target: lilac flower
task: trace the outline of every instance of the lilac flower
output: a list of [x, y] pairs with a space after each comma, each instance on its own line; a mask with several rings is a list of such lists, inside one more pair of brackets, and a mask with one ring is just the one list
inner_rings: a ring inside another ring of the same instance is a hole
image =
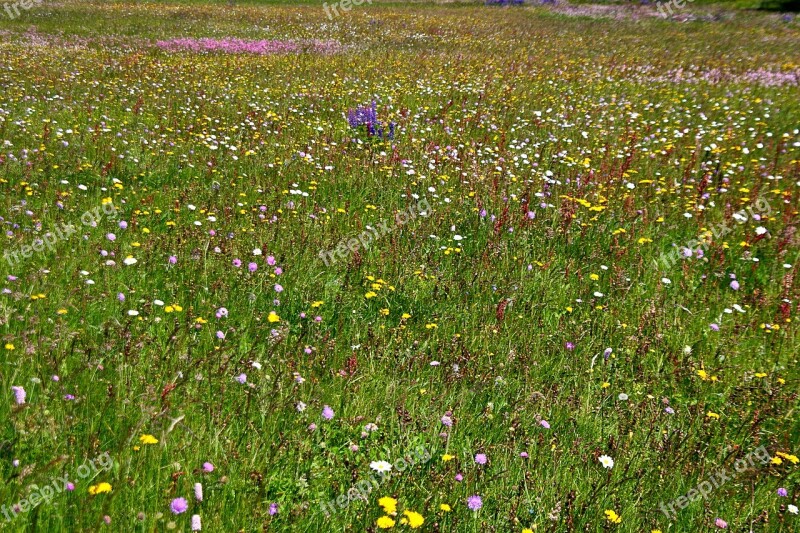
[[529, 455], [528, 453], [523, 451], [519, 455], [521, 458], [526, 459], [530, 456]]
[[248, 265], [248, 269], [250, 272], [254, 272], [256, 271], [258, 267], [257, 263], [253, 262], [250, 262]]
[[188, 501], [184, 498], [180, 497], [172, 500], [170, 507], [171, 511], [175, 514], [180, 514], [184, 512], [188, 509]]
[[326, 420], [330, 420], [334, 418], [334, 413], [333, 409], [329, 406], [325, 404], [322, 411], [322, 415]]
[[727, 522], [720, 518], [716, 518], [715, 523], [716, 527], [717, 527], [721, 529], [726, 529], [728, 525]]
[[202, 527], [201, 526], [201, 516], [196, 514], [191, 517], [191, 530], [194, 531], [201, 531]]
[[170, 255], [168, 259], [169, 264], [171, 264], [173, 265], [177, 263], [177, 257], [173, 255]]
[[21, 386], [11, 386], [12, 390], [14, 394], [16, 403], [19, 405], [24, 404], [26, 399], [26, 393], [25, 389]]
[[470, 510], [476, 511], [483, 507], [483, 503], [481, 497], [477, 495], [473, 495], [467, 498], [467, 505]]
[[732, 280], [730, 284], [731, 289], [736, 290], [740, 289], [740, 285], [737, 280]]
[[283, 287], [279, 284], [275, 284], [274, 288], [275, 292], [280, 293], [283, 291]]
[[116, 240], [116, 235], [113, 233], [108, 233], [106, 236], [108, 240], [113, 242], [114, 241]]
[[276, 263], [276, 261], [274, 257], [270, 255], [271, 256], [267, 256], [266, 261], [269, 266], [274, 266]]
[[217, 331], [216, 333], [216, 337], [221, 340], [225, 339], [225, 335], [224, 332], [220, 331]]
[[710, 329], [714, 331], [719, 331], [719, 325], [715, 323], [711, 323], [713, 324], [710, 324]]
[[484, 454], [480, 453], [475, 455], [474, 459], [475, 463], [479, 464], [480, 465], [485, 465], [487, 462], [487, 456]]
[[550, 424], [545, 420], [541, 420], [540, 423], [540, 425], [546, 429], [550, 429]]
[[228, 311], [225, 307], [221, 307], [216, 311], [215, 316], [218, 318], [228, 317]]
[[566, 349], [570, 351], [574, 350], [575, 346], [574, 343], [570, 342], [566, 342], [565, 345]]
[[673, 414], [675, 413], [674, 409], [670, 407], [666, 407], [664, 411], [668, 414]]
[[781, 497], [787, 497], [788, 493], [787, 489], [781, 487], [777, 489], [777, 495]]
[[242, 384], [246, 383], [247, 379], [247, 378], [246, 374], [243, 373], [235, 377], [236, 381], [237, 381], [241, 384]]
[[202, 468], [203, 472], [208, 473], [213, 472], [215, 468], [213, 464], [209, 462], [204, 462], [202, 466]]
[[128, 225], [127, 221], [121, 220], [118, 225], [120, 229], [127, 229]]
[[117, 296], [118, 301], [123, 302], [124, 302], [126, 298], [124, 294], [124, 293], [119, 292]]
[[240, 259], [237, 258], [232, 261], [233, 266], [237, 268], [241, 267], [242, 263]]
[[67, 490], [70, 491], [74, 491], [75, 487], [74, 483], [70, 482], [67, 482], [66, 487]]
[[203, 489], [202, 484], [198, 482], [194, 484], [194, 491], [195, 497], [198, 502], [202, 502], [203, 500]]
[[463, 475], [461, 473], [457, 473], [455, 477], [455, 479], [457, 482], [461, 482], [463, 479]]
[[278, 513], [278, 504], [276, 503], [271, 503], [269, 509], [269, 513], [270, 515], [274, 515]]
[[449, 416], [445, 415], [441, 417], [441, 423], [447, 427], [451, 427], [453, 423], [452, 418]]

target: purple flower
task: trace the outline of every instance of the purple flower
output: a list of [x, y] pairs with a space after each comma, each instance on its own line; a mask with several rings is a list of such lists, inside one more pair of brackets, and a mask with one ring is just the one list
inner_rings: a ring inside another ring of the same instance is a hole
[[546, 429], [550, 429], [550, 424], [545, 420], [541, 420], [540, 423], [540, 425]]
[[188, 509], [188, 501], [184, 498], [180, 497], [172, 500], [170, 507], [171, 511], [175, 514], [180, 514], [184, 512]]
[[451, 427], [453, 423], [452, 418], [449, 416], [445, 415], [441, 417], [441, 423], [447, 427]]
[[461, 482], [463, 479], [463, 475], [461, 473], [457, 473], [455, 477], [455, 479], [457, 482]]
[[126, 298], [124, 294], [124, 293], [119, 292], [117, 296], [118, 301], [123, 302], [124, 302]]
[[126, 221], [122, 220], [118, 224], [121, 229], [127, 229], [128, 225], [128, 224]]
[[565, 345], [566, 349], [570, 351], [572, 351], [575, 347], [574, 343], [570, 342], [566, 342]]
[[728, 525], [727, 522], [720, 518], [716, 518], [715, 523], [716, 527], [717, 527], [721, 529], [726, 529]]
[[194, 531], [201, 531], [202, 528], [201, 523], [201, 516], [196, 514], [191, 517], [191, 530]]
[[737, 280], [734, 279], [730, 284], [731, 289], [736, 290], [740, 289], [740, 285]]
[[67, 490], [70, 491], [74, 491], [75, 487], [75, 485], [71, 482], [67, 482], [66, 487]]
[[519, 455], [521, 458], [526, 459], [530, 456], [529, 455], [528, 453], [523, 451]]
[[715, 323], [711, 323], [713, 324], [710, 324], [710, 329], [714, 331], [719, 331], [719, 325]]
[[477, 495], [473, 495], [467, 498], [467, 505], [470, 510], [476, 511], [483, 507], [483, 503], [481, 497]]
[[254, 272], [256, 271], [258, 267], [256, 263], [254, 262], [250, 262], [248, 265], [248, 269], [250, 272]]
[[236, 381], [237, 381], [241, 384], [242, 384], [246, 383], [247, 379], [247, 378], [246, 374], [243, 373], [235, 377]]
[[670, 407], [666, 407], [665, 410], [666, 413], [669, 414], [673, 414], [675, 413], [674, 409]]
[[216, 337], [221, 340], [226, 338], [224, 332], [220, 331], [217, 331], [216, 333]]
[[106, 236], [108, 240], [113, 241], [117, 240], [116, 239], [116, 235], [112, 233], [108, 233]]
[[202, 468], [203, 472], [208, 473], [213, 472], [215, 468], [213, 464], [209, 462], [204, 462], [202, 466]]
[[283, 287], [279, 284], [275, 284], [274, 288], [275, 292], [280, 293], [283, 291]]
[[334, 418], [334, 412], [333, 410], [330, 406], [326, 405], [323, 408], [322, 413], [322, 417], [326, 419], [326, 420], [330, 420]]
[[216, 312], [216, 317], [219, 318], [227, 317], [228, 315], [228, 311], [225, 307], [220, 307]]
[[480, 454], [476, 454], [474, 458], [476, 464], [485, 465], [487, 461], [487, 458], [485, 454], [479, 453]]
[[16, 403], [19, 405], [24, 404], [26, 399], [26, 393], [25, 389], [21, 386], [11, 386], [12, 390], [14, 394]]
[[266, 261], [269, 266], [274, 266], [276, 263], [276, 261], [274, 257], [270, 255], [271, 256], [267, 256]]
[[777, 491], [778, 496], [783, 497], [787, 497], [788, 493], [786, 489], [784, 488], [778, 488]]
[[270, 515], [274, 515], [278, 513], [278, 504], [276, 503], [271, 503], [269, 509], [269, 513]]
[[169, 264], [171, 264], [173, 265], [177, 263], [177, 257], [173, 255], [170, 255], [168, 259]]
[[237, 258], [232, 261], [233, 266], [237, 268], [241, 267], [242, 263], [240, 259]]

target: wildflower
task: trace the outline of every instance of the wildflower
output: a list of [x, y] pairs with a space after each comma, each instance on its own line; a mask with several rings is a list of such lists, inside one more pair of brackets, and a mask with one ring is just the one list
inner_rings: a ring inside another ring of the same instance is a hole
[[397, 500], [393, 498], [389, 497], [383, 497], [378, 500], [378, 504], [383, 510], [387, 515], [392, 515], [396, 514]]
[[204, 462], [202, 466], [202, 470], [207, 473], [213, 472], [215, 468], [213, 464], [209, 462]]
[[14, 344], [10, 343], [6, 343], [4, 346], [5, 349], [9, 351], [13, 351], [15, 348]]
[[448, 454], [444, 454], [441, 458], [443, 462], [447, 462], [455, 458], [455, 456]]
[[250, 272], [254, 272], [256, 271], [258, 267], [257, 263], [253, 262], [250, 262], [248, 265], [248, 269]]
[[200, 502], [203, 501], [203, 489], [202, 484], [198, 482], [194, 484], [194, 492], [196, 500]]
[[406, 517], [400, 522], [405, 524], [407, 523], [410, 528], [414, 529], [418, 528], [422, 526], [424, 522], [424, 517], [420, 514], [416, 512], [408, 510], [404, 510], [404, 514]]
[[334, 418], [334, 412], [333, 410], [330, 406], [326, 405], [323, 408], [322, 413], [322, 417], [326, 419], [326, 420], [330, 420]]
[[88, 492], [92, 495], [96, 495], [104, 493], [108, 493], [112, 491], [112, 486], [106, 482], [102, 482], [97, 485], [93, 485], [89, 487]]
[[777, 489], [777, 495], [781, 497], [787, 497], [788, 493], [788, 492], [784, 487], [783, 489], [782, 487]]
[[551, 426], [550, 425], [547, 420], [542, 420], [539, 422], [542, 427], [546, 429], [550, 429]]
[[395, 524], [394, 520], [388, 516], [383, 516], [378, 518], [376, 522], [376, 526], [381, 529], [387, 529], [392, 528]]
[[387, 472], [391, 471], [392, 467], [390, 463], [386, 461], [372, 461], [370, 464], [370, 468], [380, 473]]
[[798, 507], [794, 505], [790, 504], [787, 506], [787, 510], [791, 513], [797, 515], [798, 513]]
[[452, 418], [449, 416], [445, 415], [441, 417], [441, 423], [447, 427], [451, 427], [453, 423]]
[[267, 318], [268, 322], [272, 323], [279, 322], [280, 318], [274, 311], [270, 311], [270, 312]]
[[487, 458], [485, 454], [480, 454], [480, 453], [475, 455], [474, 459], [475, 463], [479, 464], [480, 465], [485, 465], [487, 461]]
[[622, 519], [621, 518], [615, 511], [611, 510], [605, 510], [604, 512], [606, 516], [606, 519], [611, 523], [617, 524], [621, 523]]
[[156, 444], [160, 441], [156, 438], [152, 435], [148, 434], [144, 434], [139, 437], [140, 442], [143, 444]]
[[170, 504], [170, 508], [173, 513], [177, 515], [185, 512], [188, 508], [188, 501], [184, 498], [180, 497], [172, 500]]
[[271, 503], [269, 509], [269, 513], [270, 515], [274, 515], [278, 513], [278, 504], [276, 503]]
[[454, 479], [458, 482], [460, 482], [463, 480], [463, 476], [461, 473], [457, 473]]
[[473, 495], [467, 498], [467, 505], [470, 510], [476, 511], [482, 508], [483, 504], [481, 497], [478, 495]]
[[715, 520], [715, 524], [717, 528], [724, 529], [728, 526], [727, 522], [720, 518], [716, 518]]
[[235, 377], [235, 380], [241, 384], [245, 384], [247, 380], [247, 378], [246, 374], [243, 373]]
[[452, 510], [450, 506], [447, 504], [443, 504], [440, 504], [439, 509], [445, 512], [449, 512]]
[[201, 526], [201, 516], [196, 514], [192, 516], [191, 521], [191, 530], [194, 531], [201, 531], [202, 527]]
[[610, 457], [606, 455], [601, 455], [598, 459], [604, 468], [610, 469], [613, 468], [614, 464], [614, 460]]
[[26, 399], [26, 393], [25, 389], [21, 386], [11, 386], [12, 390], [14, 394], [16, 403], [20, 405], [24, 404]]

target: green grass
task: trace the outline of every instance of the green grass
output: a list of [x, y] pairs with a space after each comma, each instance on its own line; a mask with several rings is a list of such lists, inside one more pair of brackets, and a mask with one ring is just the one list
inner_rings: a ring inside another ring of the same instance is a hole
[[[1, 526], [4, 531], [190, 531], [190, 515], [201, 515], [204, 531], [376, 531], [381, 496], [398, 499], [397, 531], [405, 509], [423, 515], [422, 531], [711, 531], [720, 517], [735, 531], [796, 531], [799, 518], [786, 508], [798, 500], [798, 335], [798, 201], [800, 174], [799, 25], [768, 14], [731, 12], [723, 22], [571, 16], [544, 8], [498, 9], [476, 5], [363, 5], [330, 22], [320, 5], [213, 5], [202, 3], [93, 3], [69, 1], [35, 7], [15, 20], [0, 18], [0, 256], [18, 252], [61, 224], [74, 224], [78, 232], [14, 264], [0, 260], [0, 503], [7, 508], [65, 474], [76, 486]], [[302, 52], [266, 55], [163, 51], [154, 42], [184, 37], [264, 39], [302, 42]], [[394, 461], [423, 445], [431, 457], [392, 475], [367, 496], [326, 518], [318, 509], [371, 475], [370, 461]], [[669, 519], [658, 509], [763, 446], [781, 464], [754, 465]], [[318, 256], [424, 200], [432, 209], [327, 267]], [[399, 125], [391, 142], [349, 127], [344, 113], [374, 100], [380, 120]], [[704, 255], [659, 266], [661, 256], [694, 240], [703, 240]], [[77, 469], [107, 451], [114, 466], [82, 480]], [[86, 226], [81, 216], [109, 201], [118, 211]], [[174, 516], [169, 503], [180, 496], [189, 500], [188, 512]], [[763, 219], [737, 222], [733, 214], [749, 207]], [[24, 386], [27, 402], [17, 406], [11, 386]], [[478, 494], [483, 508], [470, 512], [466, 498]], [[101, 481], [112, 485], [109, 493], [89, 494]], [[203, 483], [203, 502], [194, 501], [193, 484]], [[599, 463], [601, 454], [615, 459], [610, 471]], [[320, 416], [326, 404], [336, 413], [331, 421]], [[322, 52], [313, 41], [336, 41]], [[722, 222], [731, 233], [713, 237]]]

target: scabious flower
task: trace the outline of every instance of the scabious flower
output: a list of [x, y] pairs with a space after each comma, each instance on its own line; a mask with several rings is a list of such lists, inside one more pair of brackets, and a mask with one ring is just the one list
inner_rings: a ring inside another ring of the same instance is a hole
[[326, 405], [323, 408], [322, 413], [322, 417], [327, 420], [330, 420], [334, 418], [334, 414], [335, 414], [333, 410], [330, 406]]
[[540, 425], [546, 429], [550, 429], [550, 424], [544, 419], [540, 421]]
[[475, 511], [481, 509], [483, 505], [482, 498], [478, 495], [472, 495], [467, 498], [467, 505], [470, 510]]
[[485, 465], [487, 462], [487, 456], [484, 454], [480, 453], [475, 455], [474, 459], [475, 463], [479, 464], [480, 465]]
[[777, 489], [777, 495], [781, 497], [787, 497], [788, 493], [788, 491], [784, 488], [782, 487]]
[[278, 504], [276, 503], [271, 503], [269, 509], [269, 513], [270, 515], [274, 515], [278, 513]]
[[208, 473], [213, 472], [215, 468], [213, 464], [209, 462], [204, 462], [202, 466], [202, 470], [206, 473]]
[[247, 378], [246, 374], [243, 373], [235, 377], [235, 380], [241, 384], [245, 384], [247, 380]]
[[721, 529], [726, 529], [728, 526], [727, 522], [720, 518], [716, 518], [715, 521], [715, 526]]
[[184, 498], [180, 497], [172, 500], [170, 504], [170, 508], [173, 513], [177, 515], [185, 512], [188, 508], [188, 501]]
[[16, 403], [20, 405], [24, 404], [26, 399], [26, 393], [25, 389], [21, 386], [11, 386], [12, 390], [14, 394]]

